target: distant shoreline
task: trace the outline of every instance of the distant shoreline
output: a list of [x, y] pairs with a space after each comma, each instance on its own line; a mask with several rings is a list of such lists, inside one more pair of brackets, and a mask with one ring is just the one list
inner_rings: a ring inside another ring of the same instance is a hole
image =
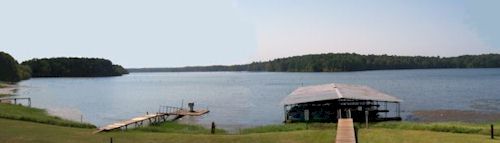
[[353, 53], [330, 53], [326, 54], [319, 54], [296, 56], [292, 57], [280, 58], [268, 61], [262, 61], [245, 64], [235, 65], [223, 65], [201, 66], [193, 66], [166, 68], [127, 68], [127, 71], [132, 72], [210, 72], [229, 71], [242, 72], [246, 71], [251, 72], [342, 72], [359, 71], [382, 70], [416, 69], [437, 69], [470, 68], [500, 68], [500, 54], [465, 55], [453, 57], [447, 57], [411, 56], [383, 55], [364, 55]]
[[[351, 71], [346, 71], [326, 72], [298, 72], [278, 71], [171, 71], [155, 70], [159, 68], [129, 68], [125, 69], [127, 70], [131, 73], [181, 73], [186, 72], [184, 73], [193, 72], [242, 72], [259, 73], [263, 73], [267, 72], [274, 73], [333, 73], [352, 72], [357, 72], [376, 71], [383, 71], [402, 70], [437, 70], [456, 69], [500, 69], [500, 67], [492, 67], [488, 68], [428, 68], [408, 69], [385, 69], [371, 70]], [[171, 68], [166, 68], [169, 69]]]

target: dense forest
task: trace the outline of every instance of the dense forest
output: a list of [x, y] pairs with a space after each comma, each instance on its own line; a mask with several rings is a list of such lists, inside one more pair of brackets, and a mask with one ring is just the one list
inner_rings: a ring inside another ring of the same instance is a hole
[[327, 54], [319, 54], [298, 56], [276, 59], [271, 61], [261, 62], [254, 62], [249, 64], [226, 66], [202, 66], [192, 67], [170, 68], [149, 68], [127, 69], [131, 72], [178, 72], [201, 71], [260, 71], [283, 72], [326, 72], [349, 71], [377, 70], [394, 69], [418, 69], [441, 68], [496, 68], [500, 67], [500, 54], [466, 55], [455, 57], [447, 57], [407, 56], [379, 55], [363, 55], [352, 53], [329, 53]]
[[26, 66], [22, 65], [19, 64], [10, 54], [3, 52], [0, 51], [0, 81], [9, 82], [18, 82], [18, 81], [30, 78], [31, 74], [30, 68]]
[[62, 57], [60, 58], [54, 58], [34, 59], [23, 62], [22, 65], [30, 66], [32, 73], [32, 77], [95, 77], [114, 76], [118, 76], [129, 73], [123, 68], [119, 65], [115, 65], [110, 61], [105, 59], [93, 58], [70, 58]]

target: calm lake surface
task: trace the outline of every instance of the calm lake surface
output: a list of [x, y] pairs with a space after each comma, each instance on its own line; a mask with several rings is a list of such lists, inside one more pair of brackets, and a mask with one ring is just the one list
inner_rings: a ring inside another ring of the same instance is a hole
[[182, 122], [194, 122], [203, 125], [207, 125], [213, 121], [221, 127], [228, 128], [237, 128], [279, 123], [283, 122], [283, 108], [279, 102], [297, 87], [303, 86], [336, 82], [367, 85], [404, 100], [401, 106], [406, 116], [412, 111], [423, 110], [446, 109], [471, 110], [486, 112], [500, 112], [500, 69], [496, 69], [443, 69], [421, 70], [393, 70], [327, 73], [282, 73], [260, 72], [195, 72], [173, 73], [134, 73], [119, 77], [93, 78], [35, 78], [19, 83], [21, 87], [17, 94], [22, 97], [31, 97], [33, 106], [46, 109], [52, 114], [79, 121], [82, 115], [84, 121], [100, 126], [137, 116], [158, 111], [160, 105], [180, 106], [183, 100], [185, 108], [188, 101], [195, 101], [195, 108], [208, 108], [210, 113], [201, 117], [184, 118]]

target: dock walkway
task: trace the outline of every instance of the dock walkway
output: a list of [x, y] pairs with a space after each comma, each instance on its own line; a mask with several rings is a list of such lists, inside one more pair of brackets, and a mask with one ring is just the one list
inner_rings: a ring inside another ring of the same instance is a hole
[[356, 143], [354, 127], [352, 118], [347, 118], [341, 119], [343, 118], [339, 119], [338, 120], [337, 128], [336, 141], [334, 142], [339, 143]]
[[184, 116], [200, 116], [209, 112], [210, 111], [205, 109], [197, 110], [193, 111], [195, 112], [191, 112], [186, 109], [179, 108], [175, 107], [164, 106], [160, 107], [160, 112], [153, 114], [148, 114], [130, 119], [128, 120], [122, 121], [108, 125], [98, 129], [95, 133], [106, 131], [110, 131], [118, 129], [122, 129], [124, 128], [125, 130], [130, 126], [134, 125], [135, 127], [139, 127], [144, 125], [145, 122], [149, 124], [154, 124], [169, 121], [173, 121], [183, 117]]

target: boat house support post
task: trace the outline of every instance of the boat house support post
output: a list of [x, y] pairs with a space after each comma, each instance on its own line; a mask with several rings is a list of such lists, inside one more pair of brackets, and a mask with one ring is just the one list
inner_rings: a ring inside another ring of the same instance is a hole
[[287, 123], [288, 119], [287, 106], [288, 105], [284, 105], [284, 122]]
[[400, 103], [398, 101], [397, 106], [397, 115], [400, 119], [401, 118], [400, 113]]
[[[385, 103], [384, 107], [385, 105], [385, 109], [383, 110], [388, 111], [388, 102], [383, 102]], [[385, 118], [389, 117], [387, 116], [388, 112], [385, 112]]]

